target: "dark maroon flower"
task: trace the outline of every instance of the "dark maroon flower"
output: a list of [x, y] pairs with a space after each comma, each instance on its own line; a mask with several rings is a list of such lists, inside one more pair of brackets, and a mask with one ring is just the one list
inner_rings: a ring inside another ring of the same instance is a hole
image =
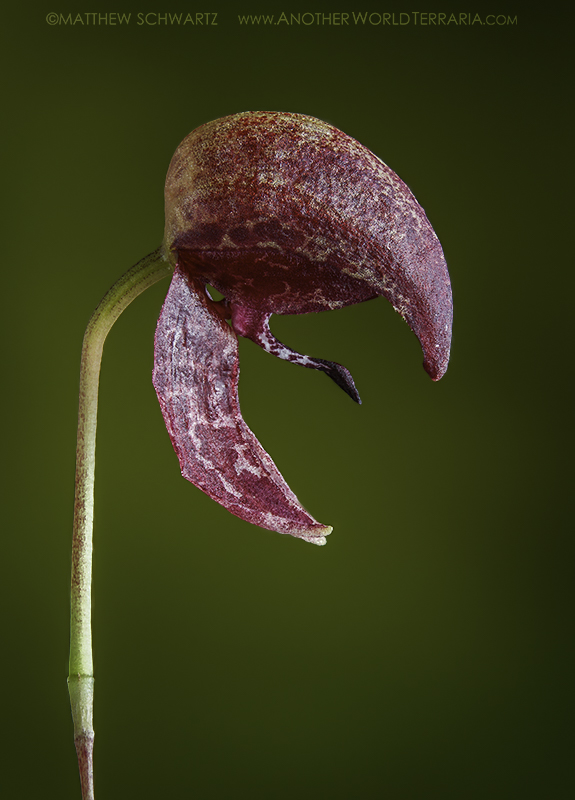
[[[216, 120], [193, 131], [180, 145], [171, 162], [166, 182], [166, 222], [164, 246], [174, 266], [174, 276], [156, 329], [154, 384], [183, 476], [239, 517], [263, 527], [323, 545], [331, 528], [319, 524], [305, 511], [242, 418], [238, 398], [239, 369], [237, 335], [245, 336], [280, 358], [325, 372], [358, 403], [359, 397], [350, 373], [339, 364], [299, 354], [275, 339], [268, 326], [271, 314], [299, 314], [343, 307], [383, 295], [403, 317], [421, 342], [425, 368], [433, 380], [440, 380], [448, 366], [453, 310], [450, 283], [442, 248], [421, 206], [397, 175], [361, 144], [329, 124], [303, 115], [274, 112], [247, 112]], [[209, 284], [225, 297], [217, 303], [208, 295]]]

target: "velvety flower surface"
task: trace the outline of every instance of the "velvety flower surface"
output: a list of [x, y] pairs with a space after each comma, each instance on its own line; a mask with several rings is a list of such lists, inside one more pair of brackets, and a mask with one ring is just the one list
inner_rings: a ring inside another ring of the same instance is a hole
[[[439, 380], [447, 368], [451, 340], [452, 304], [449, 276], [440, 244], [423, 210], [405, 184], [382, 161], [355, 140], [328, 124], [304, 115], [275, 112], [246, 112], [211, 122], [191, 133], [180, 145], [171, 162], [166, 182], [166, 223], [164, 244], [174, 264], [174, 275], [156, 330], [154, 384], [183, 476], [236, 515], [257, 525], [321, 544], [331, 529], [315, 521], [303, 508], [241, 416], [237, 392], [239, 371], [237, 335], [246, 336], [277, 357], [325, 372], [357, 402], [361, 401], [348, 370], [338, 364], [298, 353], [274, 338], [268, 324], [271, 315], [308, 313], [338, 308], [382, 295], [388, 299], [418, 337], [424, 353], [424, 367], [433, 380]], [[205, 288], [209, 283], [225, 297], [215, 303]]]

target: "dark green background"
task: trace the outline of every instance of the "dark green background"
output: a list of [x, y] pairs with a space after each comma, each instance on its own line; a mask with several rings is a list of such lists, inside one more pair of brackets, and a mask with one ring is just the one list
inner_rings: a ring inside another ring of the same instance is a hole
[[[6, 798], [79, 798], [67, 692], [68, 602], [78, 365], [83, 329], [96, 303], [117, 277], [162, 241], [163, 179], [173, 151], [186, 133], [210, 119], [247, 109], [293, 110], [326, 119], [373, 149], [411, 186], [443, 242], [454, 289], [455, 319], [451, 366], [439, 385], [426, 377], [417, 340], [383, 299], [329, 314], [275, 319], [275, 335], [306, 353], [339, 361], [351, 370], [364, 401], [359, 408], [322, 375], [272, 359], [248, 341], [241, 341], [241, 399], [245, 417], [310, 512], [335, 529], [324, 549], [258, 529], [234, 518], [181, 478], [151, 383], [153, 330], [168, 283], [158, 284], [128, 308], [105, 347], [100, 399], [93, 595], [96, 686], [96, 786], [98, 798], [381, 798], [572, 798], [573, 781], [573, 563], [571, 497], [573, 239], [569, 62], [573, 21], [546, 4], [530, 8], [505, 3], [420, 9], [518, 15], [518, 26], [240, 28], [236, 12], [412, 11], [412, 5], [296, 3], [98, 3], [100, 11], [132, 11], [130, 27], [48, 26], [45, 14], [94, 11], [94, 4], [56, 1], [3, 11], [3, 300], [2, 729], [0, 792]], [[218, 27], [137, 27], [137, 11], [208, 11], [218, 11]]]

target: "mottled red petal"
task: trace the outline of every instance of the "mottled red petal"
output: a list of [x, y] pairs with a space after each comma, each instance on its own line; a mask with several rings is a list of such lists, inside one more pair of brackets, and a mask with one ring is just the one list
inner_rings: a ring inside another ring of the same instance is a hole
[[325, 544], [325, 537], [332, 529], [315, 521], [302, 506], [254, 435], [242, 419], [238, 396], [239, 362], [236, 335], [208, 297], [203, 285], [177, 266], [158, 322], [155, 338], [155, 356], [153, 380], [167, 428], [180, 463], [183, 476], [238, 517], [267, 529], [290, 534], [317, 544]]

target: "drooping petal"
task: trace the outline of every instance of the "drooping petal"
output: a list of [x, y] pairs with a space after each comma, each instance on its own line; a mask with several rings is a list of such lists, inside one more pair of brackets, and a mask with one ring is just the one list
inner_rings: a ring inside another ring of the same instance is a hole
[[184, 477], [238, 517], [267, 529], [290, 534], [317, 544], [323, 544], [332, 527], [321, 525], [309, 515], [289, 488], [273, 462], [242, 418], [238, 398], [239, 361], [236, 335], [205, 292], [205, 286], [177, 266], [156, 328], [153, 382], [168, 431]]
[[253, 341], [269, 353], [279, 358], [305, 367], [323, 371], [356, 402], [361, 404], [361, 400], [350, 372], [340, 364], [323, 359], [314, 358], [301, 354], [287, 346], [275, 338], [270, 329], [269, 322], [271, 314], [240, 306], [236, 304], [231, 304], [231, 322], [236, 333]]
[[171, 162], [166, 183], [166, 213], [165, 244], [183, 267], [220, 291], [229, 301], [267, 313], [298, 314], [341, 307], [381, 295], [387, 298], [416, 334], [424, 351], [424, 366], [434, 381], [440, 379], [448, 366], [451, 339], [452, 305], [450, 281], [441, 245], [421, 206], [408, 188], [391, 169], [359, 142], [327, 123], [303, 115], [279, 112], [246, 112], [210, 122], [193, 131], [180, 145]]

